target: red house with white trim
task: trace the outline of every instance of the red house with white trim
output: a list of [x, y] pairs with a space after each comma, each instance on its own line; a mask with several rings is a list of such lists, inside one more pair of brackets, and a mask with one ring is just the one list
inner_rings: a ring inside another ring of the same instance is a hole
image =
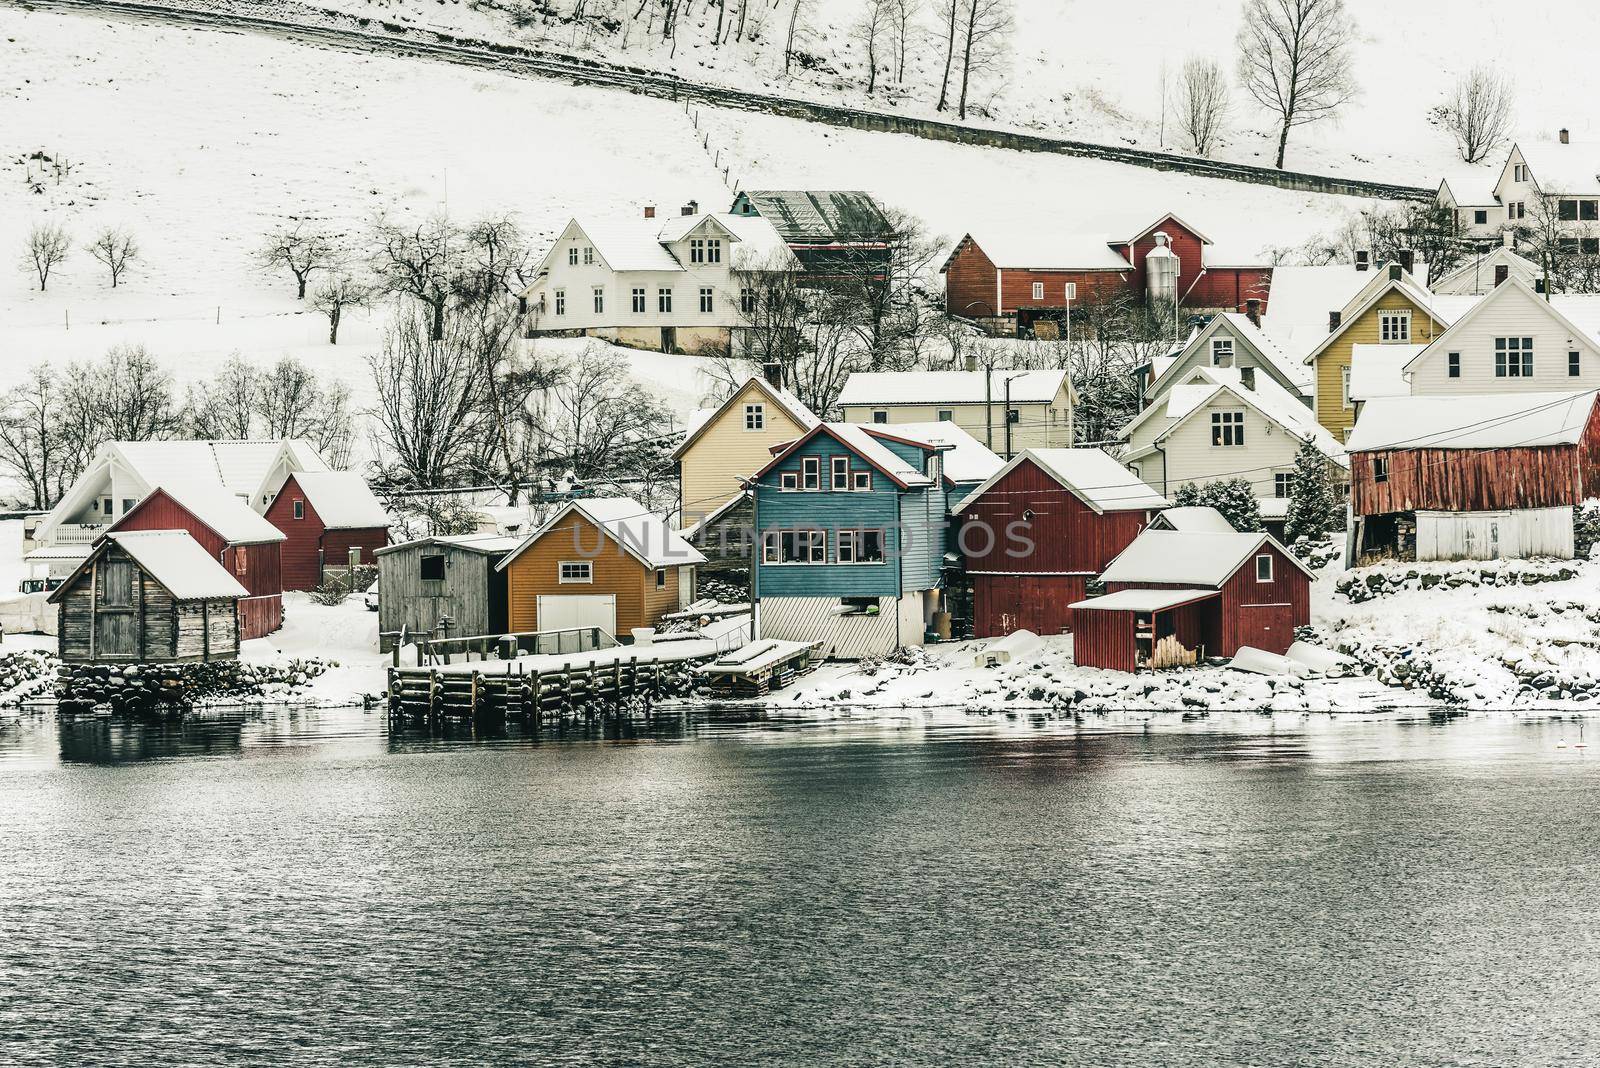
[[1000, 636], [1023, 628], [1043, 635], [1072, 629], [1072, 604], [1084, 597], [1086, 583], [1133, 542], [1168, 502], [1101, 449], [1026, 449], [965, 497], [955, 509], [962, 522], [960, 540], [973, 590], [974, 635], [980, 637]]
[[1038, 319], [1060, 319], [1072, 308], [1116, 297], [1142, 298], [1148, 291], [1146, 260], [1163, 238], [1178, 259], [1177, 300], [1181, 307], [1194, 310], [1266, 311], [1273, 270], [1268, 264], [1226, 262], [1214, 251], [1212, 239], [1170, 212], [1129, 235], [1052, 237], [1046, 232], [965, 234], [940, 269], [946, 278], [946, 309], [950, 315], [975, 319], [1013, 319], [1018, 330], [1026, 333]]
[[243, 499], [219, 487], [203, 484], [157, 486], [112, 525], [110, 531], [183, 530], [245, 588], [246, 595], [237, 602], [241, 641], [261, 637], [280, 629], [283, 620], [281, 548], [285, 535], [249, 507]]
[[353, 555], [358, 564], [375, 565], [374, 553], [388, 544], [389, 517], [363, 478], [355, 472], [320, 471], [291, 473], [276, 493], [264, 518], [286, 537], [283, 548], [283, 583], [286, 590], [313, 590], [322, 584], [324, 568], [346, 569]]

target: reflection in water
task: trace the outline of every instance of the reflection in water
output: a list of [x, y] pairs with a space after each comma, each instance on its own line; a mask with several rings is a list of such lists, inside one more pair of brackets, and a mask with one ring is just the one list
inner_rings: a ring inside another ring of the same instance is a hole
[[145, 724], [37, 719], [0, 727], [0, 1027], [6, 1064], [260, 1063], [285, 1058], [316, 1064], [721, 1064], [1408, 1065], [1597, 1063], [1600, 957], [1586, 948], [1600, 911], [1600, 865], [1591, 864], [1597, 783], [1576, 725], [1554, 720], [1376, 721], [1247, 716], [1145, 723], [927, 720], [915, 714], [733, 725], [696, 719], [533, 731], [519, 725], [391, 730], [381, 714], [292, 710], [260, 716]]

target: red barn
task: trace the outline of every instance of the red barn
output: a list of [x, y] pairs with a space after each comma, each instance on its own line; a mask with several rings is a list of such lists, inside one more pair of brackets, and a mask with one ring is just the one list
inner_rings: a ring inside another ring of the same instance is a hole
[[1170, 637], [1192, 657], [1231, 656], [1246, 645], [1282, 655], [1294, 640], [1294, 628], [1308, 624], [1311, 572], [1270, 535], [1263, 533], [1191, 533], [1150, 529], [1139, 536], [1100, 576], [1107, 594], [1073, 604], [1074, 656], [1076, 664], [1132, 672], [1141, 667], [1160, 666], [1156, 646]]
[[964, 236], [940, 269], [946, 279], [948, 314], [969, 318], [1011, 318], [1024, 332], [1040, 319], [1059, 319], [1071, 308], [1115, 297], [1142, 298], [1146, 292], [1146, 258], [1158, 242], [1157, 233], [1165, 233], [1179, 264], [1177, 287], [1180, 305], [1190, 309], [1246, 311], [1252, 300], [1257, 313], [1266, 311], [1273, 269], [1265, 264], [1236, 265], [1214, 262], [1208, 249], [1213, 241], [1171, 213], [1128, 236], [1053, 238], [1046, 234]]
[[321, 471], [292, 473], [278, 490], [264, 517], [286, 537], [283, 549], [283, 577], [285, 590], [312, 590], [322, 584], [324, 567], [344, 570], [353, 554], [359, 564], [374, 565], [374, 553], [388, 544], [389, 517], [362, 477], [354, 472]]
[[247, 594], [239, 600], [240, 640], [262, 637], [281, 628], [283, 617], [281, 551], [284, 535], [236, 496], [219, 487], [204, 485], [157, 486], [108, 529], [119, 531], [156, 530], [184, 530], [244, 588]]
[[1060, 633], [1072, 629], [1071, 603], [1083, 598], [1087, 580], [1100, 572], [1148, 526], [1154, 513], [1169, 503], [1101, 449], [1026, 449], [968, 495], [955, 509], [961, 520], [960, 544], [974, 591], [974, 635], [987, 638], [1026, 628], [1040, 634]]

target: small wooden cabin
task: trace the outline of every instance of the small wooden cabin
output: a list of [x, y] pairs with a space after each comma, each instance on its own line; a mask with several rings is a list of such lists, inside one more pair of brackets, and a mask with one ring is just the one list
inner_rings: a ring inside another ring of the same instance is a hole
[[195, 662], [237, 658], [240, 640], [239, 604], [248, 591], [185, 530], [110, 531], [98, 541], [87, 560], [47, 599], [59, 609], [58, 651], [63, 662], [152, 663]]
[[979, 637], [994, 637], [1025, 629], [1046, 635], [1072, 629], [1072, 604], [1084, 597], [1086, 584], [1139, 535], [1169, 502], [1099, 448], [1030, 449], [1014, 458], [956, 506], [963, 523], [959, 539], [974, 592], [974, 634]]
[[[501, 635], [509, 630], [506, 576], [496, 566], [522, 542], [520, 538], [489, 534], [428, 537], [378, 549], [374, 552], [379, 574], [379, 609], [380, 633], [395, 634], [403, 628], [414, 635], [434, 633], [442, 618], [450, 618], [449, 636]], [[382, 644], [386, 650], [394, 639], [384, 638]]]
[[654, 627], [665, 613], [675, 611], [693, 600], [695, 566], [705, 562], [702, 554], [638, 502], [624, 497], [578, 499], [568, 503], [497, 565], [508, 579], [510, 627], [515, 633], [596, 627], [620, 639], [627, 639], [632, 629]]
[[1230, 657], [1246, 645], [1282, 655], [1294, 640], [1295, 628], [1309, 623], [1311, 572], [1270, 535], [1263, 533], [1191, 533], [1147, 529], [1100, 575], [1106, 594], [1073, 604], [1074, 658], [1078, 665], [1133, 672], [1139, 668], [1173, 666], [1212, 656]]
[[324, 583], [324, 571], [347, 572], [352, 560], [359, 565], [373, 565], [375, 552], [388, 544], [389, 517], [363, 478], [355, 472], [320, 471], [290, 474], [276, 494], [264, 517], [286, 537], [281, 553], [284, 590], [313, 590]]
[[1594, 390], [1584, 392], [1378, 398], [1368, 402], [1348, 442], [1352, 480], [1351, 499], [1357, 559], [1452, 560], [1574, 555], [1572, 508], [1600, 494], [1600, 409]]
[[220, 488], [198, 484], [160, 485], [126, 512], [110, 529], [116, 531], [183, 529], [247, 591], [238, 604], [242, 640], [262, 637], [279, 629], [283, 620], [281, 550], [285, 535], [238, 497]]

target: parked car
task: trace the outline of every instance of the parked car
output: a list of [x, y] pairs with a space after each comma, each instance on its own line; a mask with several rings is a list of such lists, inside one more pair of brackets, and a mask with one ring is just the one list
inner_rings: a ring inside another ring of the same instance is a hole
[[375, 579], [364, 595], [364, 602], [367, 609], [374, 612], [379, 611], [379, 583]]

